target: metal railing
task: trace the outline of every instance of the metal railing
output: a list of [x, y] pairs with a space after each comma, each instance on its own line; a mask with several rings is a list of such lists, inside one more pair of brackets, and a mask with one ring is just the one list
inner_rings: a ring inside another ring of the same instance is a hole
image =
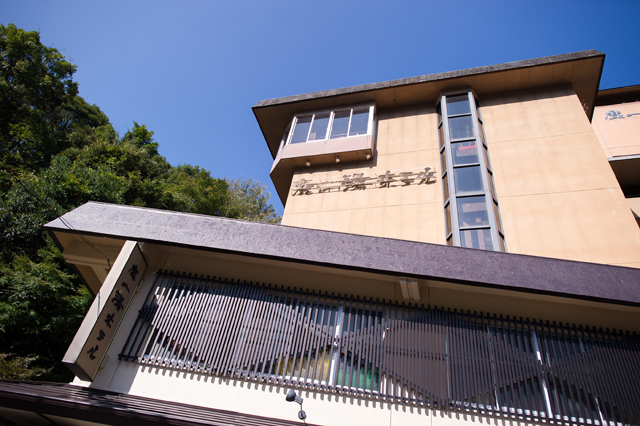
[[603, 424], [610, 422], [638, 425], [640, 418], [640, 340], [635, 333], [505, 316], [404, 304], [303, 290], [159, 271], [120, 355], [121, 359], [193, 372], [268, 382], [478, 414], [565, 423]]

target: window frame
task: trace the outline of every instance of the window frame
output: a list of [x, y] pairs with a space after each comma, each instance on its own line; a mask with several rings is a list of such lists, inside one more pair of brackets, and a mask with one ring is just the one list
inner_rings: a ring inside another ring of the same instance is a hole
[[[281, 146], [303, 144], [320, 142], [335, 141], [343, 139], [367, 136], [372, 136], [375, 128], [375, 103], [364, 103], [360, 104], [348, 105], [341, 107], [317, 110], [301, 112], [294, 115], [287, 127], [283, 136]], [[346, 110], [350, 110], [349, 123], [346, 136], [331, 138], [335, 116], [336, 113], [341, 112]], [[350, 135], [353, 116], [355, 110], [359, 110], [368, 108], [368, 112], [367, 129], [366, 133], [354, 135]], [[316, 115], [330, 114], [326, 129], [325, 138], [319, 139], [309, 140], [309, 136], [313, 127]], [[292, 142], [293, 137], [298, 120], [303, 117], [308, 117], [312, 117], [305, 141], [297, 142]]]
[[[462, 246], [462, 233], [466, 231], [489, 229], [491, 234], [492, 251], [506, 251], [506, 246], [493, 177], [493, 173], [490, 162], [483, 122], [477, 98], [472, 90], [441, 93], [436, 107], [438, 116], [439, 153], [442, 165], [442, 180], [447, 182], [446, 188], [443, 183], [443, 193], [445, 216], [445, 223], [450, 223], [450, 227], [446, 231], [446, 245]], [[461, 226], [458, 210], [458, 204], [464, 198], [484, 196], [487, 217], [489, 223], [476, 226]], [[481, 189], [462, 191], [456, 184], [456, 170], [474, 167], [478, 168], [480, 173]], [[477, 161], [461, 164], [454, 164], [452, 149], [457, 143], [471, 142], [475, 143]], [[471, 121], [471, 135], [463, 137], [452, 138], [450, 120], [461, 117], [469, 117]], [[458, 97], [466, 94], [470, 112], [457, 113], [449, 115], [447, 109], [447, 98]]]

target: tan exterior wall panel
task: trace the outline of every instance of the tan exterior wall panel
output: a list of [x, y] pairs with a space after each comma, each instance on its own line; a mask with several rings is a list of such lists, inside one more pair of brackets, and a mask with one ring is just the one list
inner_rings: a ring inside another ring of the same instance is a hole
[[[594, 107], [594, 114], [592, 124], [593, 128], [602, 148], [609, 158], [619, 156], [640, 155], [640, 102], [631, 102], [619, 104]], [[619, 112], [615, 117], [625, 117], [612, 119], [610, 111]], [[639, 114], [630, 116], [629, 114]]]
[[378, 111], [376, 148], [374, 158], [369, 161], [339, 164], [301, 169], [294, 173], [294, 182], [302, 178], [308, 179], [331, 178], [341, 179], [345, 175], [364, 172], [367, 177], [382, 174], [388, 170], [394, 173], [402, 171], [419, 171], [426, 166], [436, 170], [436, 180], [426, 184], [381, 188], [376, 185], [369, 185], [365, 190], [333, 191], [300, 195], [289, 194], [281, 224], [302, 227], [443, 244], [445, 240], [443, 203], [438, 139], [435, 107], [426, 104]]
[[[558, 86], [481, 97], [480, 105], [508, 252], [617, 265], [636, 265], [640, 260], [640, 229], [626, 201], [599, 141], [571, 85]], [[442, 244], [446, 239], [436, 111], [434, 105], [424, 104], [378, 111], [377, 133], [374, 159], [367, 161], [304, 168], [297, 171], [293, 179], [341, 178], [354, 172], [374, 176], [389, 170], [395, 172], [431, 167], [436, 170], [436, 181], [430, 184], [385, 188], [372, 185], [363, 190], [334, 191], [304, 195], [289, 195], [282, 222], [286, 225]]]
[[640, 232], [612, 170], [577, 97], [569, 85], [520, 93], [500, 94], [481, 100], [482, 112], [506, 240], [509, 252], [590, 262], [629, 266], [637, 264], [640, 259]]

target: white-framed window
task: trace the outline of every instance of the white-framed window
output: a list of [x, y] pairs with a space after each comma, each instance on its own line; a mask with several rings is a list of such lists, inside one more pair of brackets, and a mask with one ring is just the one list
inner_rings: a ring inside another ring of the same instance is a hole
[[362, 105], [295, 115], [291, 124], [287, 129], [283, 138], [283, 142], [287, 144], [293, 144], [336, 139], [367, 135], [372, 135], [374, 123], [374, 104], [368, 104]]

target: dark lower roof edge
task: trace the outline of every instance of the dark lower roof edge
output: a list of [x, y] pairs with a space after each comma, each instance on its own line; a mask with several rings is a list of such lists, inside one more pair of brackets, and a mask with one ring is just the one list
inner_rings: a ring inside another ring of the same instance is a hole
[[463, 77], [501, 72], [522, 68], [527, 68], [563, 62], [569, 62], [588, 58], [605, 57], [604, 53], [594, 50], [587, 50], [578, 52], [510, 62], [499, 64], [445, 72], [387, 81], [353, 86], [342, 88], [271, 99], [258, 102], [253, 109], [289, 103], [342, 95], [417, 84], [428, 82], [445, 80]]
[[[103, 424], [140, 426], [164, 424], [169, 425], [211, 425], [222, 426], [233, 425], [298, 426], [300, 422], [272, 418], [161, 400], [82, 387], [69, 384], [0, 380], [0, 406], [13, 409]], [[283, 399], [283, 404], [288, 403]]]
[[[280, 261], [305, 265], [331, 268], [333, 269], [353, 271], [404, 278], [409, 278], [445, 281], [452, 284], [518, 292], [523, 293], [578, 299], [588, 301], [609, 304], [632, 306], [640, 306], [640, 302], [635, 303], [599, 297], [569, 294], [558, 291], [506, 286], [497, 284], [473, 281], [455, 278], [444, 278], [436, 276], [406, 273], [353, 266], [296, 259], [285, 259], [281, 257], [270, 255], [264, 255], [213, 248], [141, 238], [137, 238], [134, 240], [141, 243], [160, 244], [175, 247], [198, 250], [208, 252], [232, 255], [239, 255], [257, 259]], [[105, 234], [83, 232], [83, 236], [105, 237]], [[123, 241], [132, 239], [131, 237], [124, 235], [109, 235]], [[241, 279], [241, 277], [225, 277], [227, 279]], [[189, 273], [189, 270], [175, 270], [179, 272]], [[81, 275], [78, 269], [72, 265], [77, 274]], [[76, 233], [76, 232], [68, 230], [58, 232]], [[264, 283], [268, 284], [279, 284], [277, 283]], [[85, 282], [86, 287], [91, 291]]]
[[640, 84], [634, 85], [598, 90], [597, 95], [593, 107], [610, 105], [620, 103], [633, 102], [640, 101]]
[[[425, 243], [252, 222], [100, 203], [88, 203], [63, 216], [82, 234], [168, 245], [266, 259], [387, 275], [436, 280], [466, 285], [632, 306], [640, 306], [640, 269], [470, 249]], [[51, 232], [72, 232], [58, 219], [45, 226]]]

